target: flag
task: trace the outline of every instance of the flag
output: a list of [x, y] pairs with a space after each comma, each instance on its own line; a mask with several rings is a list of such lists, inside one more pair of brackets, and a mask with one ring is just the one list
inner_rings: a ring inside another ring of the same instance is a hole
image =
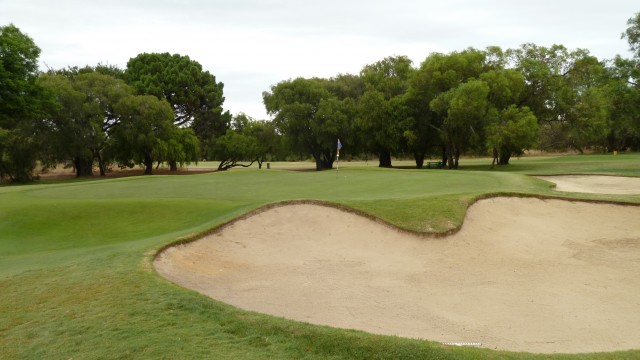
[[337, 141], [337, 155], [339, 156], [340, 149], [342, 148], [342, 145], [339, 139]]

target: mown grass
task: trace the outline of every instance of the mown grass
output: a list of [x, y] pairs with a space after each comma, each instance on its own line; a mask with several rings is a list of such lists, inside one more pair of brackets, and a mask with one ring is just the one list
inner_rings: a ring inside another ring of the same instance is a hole
[[[268, 170], [245, 170], [201, 175], [141, 177], [22, 186], [0, 186], [0, 358], [50, 359], [111, 358], [289, 358], [294, 359], [358, 358], [362, 359], [391, 358], [441, 359], [510, 358], [639, 358], [639, 351], [586, 355], [532, 355], [477, 349], [450, 348], [433, 342], [382, 336], [306, 324], [240, 310], [172, 284], [156, 274], [149, 262], [156, 250], [180, 238], [203, 232], [251, 210], [272, 202], [306, 199], [326, 201], [349, 207], [412, 231], [444, 231], [460, 226], [467, 207], [477, 198], [494, 194], [557, 196], [546, 182], [526, 176], [521, 173], [601, 173], [640, 176], [640, 155], [624, 155], [616, 158], [596, 156], [546, 158], [514, 161], [510, 167], [486, 172], [486, 159], [470, 160], [460, 171], [379, 169], [371, 166], [344, 167], [340, 172], [307, 172]], [[571, 195], [580, 198], [640, 202], [640, 196]]]

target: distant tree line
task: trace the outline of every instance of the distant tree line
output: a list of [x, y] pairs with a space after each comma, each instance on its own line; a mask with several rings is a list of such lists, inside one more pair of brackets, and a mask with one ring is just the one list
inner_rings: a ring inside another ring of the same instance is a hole
[[589, 149], [608, 151], [640, 148], [640, 12], [628, 21], [628, 28], [622, 37], [627, 39], [634, 54], [632, 59], [617, 58], [603, 62], [583, 49], [571, 51], [560, 45], [548, 47], [526, 44], [516, 49], [503, 50], [497, 46], [482, 50], [470, 48], [459, 52], [430, 54], [416, 69], [406, 56], [389, 57], [364, 67], [358, 75], [338, 75], [330, 79], [304, 78], [282, 81], [263, 94], [267, 111], [273, 116], [276, 129], [290, 139], [291, 145], [312, 155], [318, 170], [331, 168], [336, 157], [336, 140], [340, 138], [344, 154], [375, 153], [378, 157], [380, 167], [390, 167], [392, 155], [414, 156], [417, 168], [421, 168], [426, 158], [436, 158], [449, 168], [458, 168], [461, 154], [491, 154], [499, 165], [507, 165], [511, 157], [521, 155], [526, 149], [559, 150], [573, 149], [582, 152]]
[[223, 109], [223, 84], [188, 56], [164, 53], [139, 54], [128, 62], [126, 69], [101, 65], [39, 72], [37, 63], [40, 51], [33, 41], [13, 25], [0, 27], [0, 178], [18, 182], [31, 182], [37, 163], [45, 167], [62, 163], [72, 165], [77, 176], [105, 175], [110, 166], [130, 167], [142, 165], [147, 175], [164, 162], [173, 171], [182, 165], [205, 159], [220, 161], [219, 170], [268, 161], [313, 157], [318, 170], [333, 168], [340, 137], [343, 156], [376, 155], [382, 168], [392, 166], [392, 156], [412, 156], [420, 169], [426, 159], [439, 159], [447, 168], [458, 168], [461, 154], [491, 154], [498, 165], [508, 165], [510, 158], [534, 147], [544, 150], [640, 150], [640, 12], [628, 20], [628, 28], [624, 35], [634, 56], [601, 61], [583, 49], [571, 51], [558, 44], [547, 48], [528, 43], [516, 49], [468, 49], [447, 54], [432, 53], [416, 68], [406, 56], [392, 56], [366, 66], [357, 75], [341, 74], [331, 78], [298, 78], [280, 82], [263, 93], [264, 105], [274, 121], [256, 120], [240, 113], [234, 117]]

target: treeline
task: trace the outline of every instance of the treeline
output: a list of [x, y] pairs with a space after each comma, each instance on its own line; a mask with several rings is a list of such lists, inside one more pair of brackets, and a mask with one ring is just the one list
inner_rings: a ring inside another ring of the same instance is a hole
[[571, 51], [560, 45], [548, 47], [526, 44], [516, 49], [503, 50], [497, 46], [482, 50], [472, 49], [446, 54], [432, 53], [416, 68], [406, 56], [389, 57], [364, 67], [358, 75], [339, 75], [330, 79], [300, 78], [281, 82], [263, 94], [264, 102], [278, 130], [300, 151], [305, 150], [314, 157], [317, 169], [330, 169], [336, 157], [336, 144], [338, 137], [345, 148], [341, 152], [350, 154], [373, 153], [378, 155], [380, 167], [391, 167], [391, 155], [405, 154], [414, 156], [417, 168], [421, 168], [426, 157], [439, 159], [449, 168], [458, 168], [461, 153], [491, 154], [498, 165], [507, 165], [512, 156], [516, 156], [533, 147], [543, 150], [611, 151], [640, 148], [640, 13], [628, 21], [629, 28], [624, 35], [635, 54], [632, 59], [599, 60], [584, 49]]
[[516, 49], [468, 49], [447, 54], [432, 53], [417, 67], [405, 56], [395, 56], [364, 66], [358, 75], [344, 74], [329, 79], [313, 78], [282, 81], [263, 94], [264, 105], [274, 121], [258, 121], [241, 114], [234, 117], [223, 109], [223, 84], [190, 57], [168, 53], [141, 54], [129, 60], [125, 69], [103, 65], [38, 72], [39, 47], [13, 24], [0, 29], [0, 178], [20, 182], [31, 181], [37, 163], [44, 167], [71, 163], [78, 176], [104, 175], [110, 166], [130, 167], [142, 165], [147, 175], [164, 162], [174, 171], [181, 165], [205, 159], [219, 160], [221, 170], [258, 162], [313, 156], [318, 170], [331, 168], [336, 157], [337, 138], [343, 143], [342, 156], [377, 155], [380, 167], [391, 167], [392, 156], [413, 156], [419, 169], [426, 158], [437, 158], [450, 168], [457, 168], [461, 154], [491, 154], [497, 164], [508, 164], [511, 157], [522, 154], [525, 149], [536, 147], [543, 150], [609, 150], [640, 149], [640, 13], [629, 20], [625, 35], [635, 56], [602, 61], [582, 49], [571, 51], [558, 44], [547, 48], [528, 43]]

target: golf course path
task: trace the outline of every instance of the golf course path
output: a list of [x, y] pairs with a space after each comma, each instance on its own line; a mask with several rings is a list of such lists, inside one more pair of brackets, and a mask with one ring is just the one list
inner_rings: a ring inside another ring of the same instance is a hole
[[591, 175], [564, 175], [562, 176], [538, 176], [536, 177], [556, 184], [556, 191], [569, 192], [598, 193], [605, 194], [640, 194], [640, 178], [636, 177], [603, 176]]
[[575, 353], [635, 349], [640, 345], [640, 207], [524, 198], [495, 198], [480, 201], [469, 208], [463, 227], [457, 234], [445, 238], [429, 239], [403, 233], [360, 216], [333, 208], [307, 204], [289, 205], [268, 210], [238, 221], [209, 236], [188, 244], [168, 248], [156, 257], [155, 267], [161, 275], [176, 283], [241, 308], [311, 323], [442, 342], [479, 342], [485, 348], [546, 353], [559, 352]]

